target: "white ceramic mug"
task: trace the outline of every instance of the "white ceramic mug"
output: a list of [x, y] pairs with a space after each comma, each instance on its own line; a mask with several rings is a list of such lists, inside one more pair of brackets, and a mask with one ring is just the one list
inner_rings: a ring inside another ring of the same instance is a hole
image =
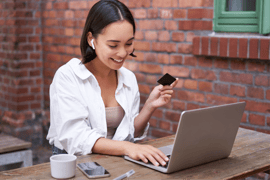
[[75, 176], [76, 168], [76, 162], [77, 158], [75, 155], [65, 154], [57, 154], [59, 155], [54, 155], [50, 157], [51, 173], [52, 177], [61, 179], [74, 177]]

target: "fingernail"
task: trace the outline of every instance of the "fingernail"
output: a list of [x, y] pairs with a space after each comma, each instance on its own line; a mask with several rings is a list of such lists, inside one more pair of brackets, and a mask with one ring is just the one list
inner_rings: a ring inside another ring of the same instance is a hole
[[156, 166], [159, 166], [159, 163], [156, 162], [156, 164], [155, 162]]
[[163, 166], [167, 164], [163, 161], [163, 163], [162, 161]]
[[169, 161], [169, 158], [165, 157], [167, 158], [164, 160]]

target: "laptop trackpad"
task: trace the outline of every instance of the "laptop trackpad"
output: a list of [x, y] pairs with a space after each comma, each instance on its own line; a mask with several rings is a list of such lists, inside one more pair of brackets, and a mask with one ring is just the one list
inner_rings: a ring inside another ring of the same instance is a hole
[[164, 146], [157, 149], [159, 149], [166, 155], [171, 155], [173, 148], [173, 144], [166, 146]]

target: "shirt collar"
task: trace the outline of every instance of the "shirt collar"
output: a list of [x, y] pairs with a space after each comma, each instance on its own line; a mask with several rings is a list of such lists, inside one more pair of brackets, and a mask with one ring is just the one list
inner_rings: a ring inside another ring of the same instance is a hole
[[[69, 65], [70, 65], [74, 72], [80, 79], [84, 80], [90, 77], [90, 76], [94, 76], [84, 65], [78, 58], [74, 58], [69, 61]], [[128, 70], [122, 66], [118, 71], [117, 69], [118, 81], [118, 86], [119, 84], [121, 88], [124, 85], [131, 87], [132, 85], [130, 79], [130, 78], [126, 75], [130, 73], [126, 73], [124, 72]]]
[[74, 72], [80, 79], [84, 80], [90, 77], [90, 76], [94, 76], [93, 75], [84, 65], [81, 61], [82, 60], [76, 59], [78, 58], [74, 58], [69, 61], [69, 65], [70, 65]]

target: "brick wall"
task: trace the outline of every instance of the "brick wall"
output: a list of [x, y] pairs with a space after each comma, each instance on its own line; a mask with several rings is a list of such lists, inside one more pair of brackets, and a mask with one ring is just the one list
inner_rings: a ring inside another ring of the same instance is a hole
[[[212, 32], [213, 6], [213, 0], [125, 0], [123, 1], [131, 10], [135, 18], [137, 27], [135, 47], [137, 58], [129, 58], [124, 65], [137, 75], [141, 96], [142, 106], [157, 81], [164, 73], [169, 72], [180, 79], [171, 103], [157, 110], [151, 119], [151, 126], [148, 137], [160, 137], [175, 133], [181, 111], [191, 109], [245, 100], [247, 104], [247, 109], [242, 120], [242, 126], [264, 132], [270, 133], [269, 98], [269, 64], [267, 60], [251, 59], [214, 55], [193, 53], [193, 38], [198, 39]], [[43, 132], [38, 135], [40, 140], [44, 139], [49, 123], [49, 86], [56, 70], [73, 57], [80, 57], [79, 43], [86, 16], [96, 0], [7, 0], [1, 0], [0, 5], [1, 10], [0, 23], [0, 36], [1, 40], [0, 49], [1, 76], [0, 81], [1, 88], [0, 97], [2, 120], [2, 130], [11, 133], [14, 128], [18, 132], [30, 131], [28, 137], [34, 132]], [[198, 52], [210, 51], [202, 49]]]
[[42, 129], [42, 124], [40, 119], [43, 108], [43, 78], [42, 71], [43, 67], [42, 56], [42, 44], [41, 35], [42, 37], [41, 7], [39, 1], [31, 0], [26, 1], [22, 0], [2, 0], [0, 3], [0, 42], [1, 40], [0, 49], [0, 100], [1, 130], [8, 133], [34, 142], [39, 141], [40, 133]]

